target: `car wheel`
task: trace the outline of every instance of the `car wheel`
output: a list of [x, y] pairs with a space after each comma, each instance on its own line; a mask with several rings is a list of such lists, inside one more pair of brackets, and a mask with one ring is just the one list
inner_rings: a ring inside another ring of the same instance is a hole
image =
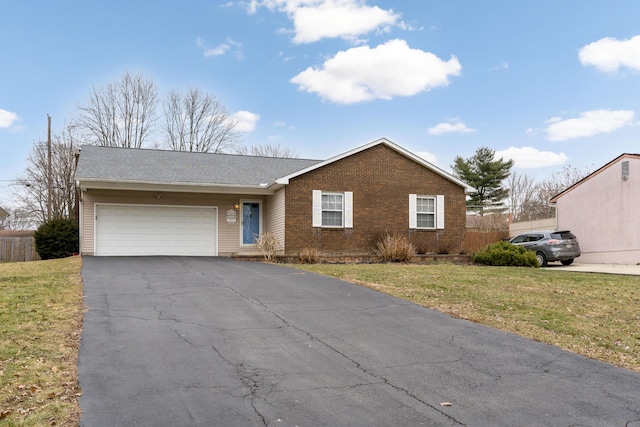
[[545, 255], [541, 252], [537, 252], [536, 255], [536, 257], [541, 268], [547, 265], [547, 260]]
[[575, 259], [569, 259], [567, 260], [563, 260], [561, 261], [562, 265], [563, 265], [567, 266], [572, 264], [574, 260]]

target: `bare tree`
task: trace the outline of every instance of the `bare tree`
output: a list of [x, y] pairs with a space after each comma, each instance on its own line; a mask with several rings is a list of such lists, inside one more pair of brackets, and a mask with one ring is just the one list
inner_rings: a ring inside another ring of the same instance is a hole
[[31, 230], [37, 228], [38, 224], [34, 222], [29, 214], [25, 210], [18, 208], [14, 209], [9, 209], [9, 215], [1, 222], [6, 230]]
[[78, 107], [80, 114], [77, 122], [82, 127], [92, 143], [102, 146], [110, 146], [132, 148], [139, 148], [143, 146], [147, 137], [151, 134], [156, 117], [157, 91], [153, 80], [139, 72], [135, 73], [125, 72], [119, 80], [98, 88], [94, 87], [86, 103]]
[[236, 129], [237, 121], [232, 118], [217, 98], [197, 88], [192, 88], [183, 94], [174, 90], [170, 91], [163, 104], [165, 123], [165, 147], [171, 150], [180, 151], [222, 153], [235, 147], [239, 138], [239, 134]]
[[3, 209], [1, 205], [0, 208], [0, 230], [9, 229], [10, 221], [10, 211]]
[[534, 178], [525, 174], [520, 174], [516, 172], [512, 172], [512, 174], [507, 178], [506, 183], [510, 191], [507, 200], [507, 204], [513, 221], [529, 221], [537, 218], [539, 214], [538, 186]]
[[292, 158], [296, 158], [299, 157], [295, 150], [288, 147], [283, 147], [277, 144], [276, 145], [270, 144], [264, 144], [262, 145], [246, 147], [248, 146], [241, 146], [236, 149], [237, 154], [258, 156], [267, 157]]
[[587, 168], [583, 169], [578, 169], [566, 164], [561, 171], [553, 173], [550, 177], [540, 182], [536, 182], [530, 176], [513, 173], [507, 180], [507, 185], [510, 189], [509, 206], [510, 211], [513, 215], [513, 221], [530, 221], [555, 217], [554, 207], [549, 206], [550, 199], [579, 181], [591, 173], [591, 169]]
[[[76, 192], [74, 178], [76, 160], [77, 144], [73, 134], [76, 129], [67, 125], [60, 134], [53, 134], [51, 148], [51, 184], [49, 188], [48, 169], [48, 155], [46, 143], [35, 143], [28, 158], [29, 163], [22, 178], [18, 180], [18, 190], [16, 190], [15, 198], [19, 205], [14, 214], [20, 218], [13, 218], [24, 223], [39, 224], [49, 219], [49, 211], [52, 218], [75, 218]], [[51, 206], [49, 206], [49, 194], [51, 194]]]

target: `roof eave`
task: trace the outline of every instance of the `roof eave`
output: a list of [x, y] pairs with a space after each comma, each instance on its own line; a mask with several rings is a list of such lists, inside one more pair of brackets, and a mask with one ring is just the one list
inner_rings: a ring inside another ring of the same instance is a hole
[[549, 199], [549, 206], [557, 206], [558, 199], [562, 197], [573, 190], [608, 168], [615, 164], [619, 161], [625, 158], [632, 158], [640, 160], [640, 154], [628, 153], [623, 153], [617, 157], [607, 163], [572, 185]]
[[76, 179], [76, 184], [79, 189], [83, 191], [90, 189], [112, 190], [159, 191], [201, 193], [247, 194], [267, 195], [274, 194], [276, 190], [283, 186], [274, 182], [270, 183], [262, 183], [254, 185], [221, 184], [211, 183], [200, 183], [166, 182], [163, 183], [144, 181], [110, 180], [92, 179], [81, 179]]

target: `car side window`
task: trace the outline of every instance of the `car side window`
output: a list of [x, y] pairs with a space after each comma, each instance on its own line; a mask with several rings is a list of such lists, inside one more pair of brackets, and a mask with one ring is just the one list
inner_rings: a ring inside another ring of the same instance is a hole
[[523, 243], [525, 241], [526, 235], [521, 235], [513, 239], [512, 243]]
[[529, 241], [534, 242], [538, 241], [544, 238], [544, 235], [542, 234], [532, 234], [534, 235], [530, 235], [530, 237]]

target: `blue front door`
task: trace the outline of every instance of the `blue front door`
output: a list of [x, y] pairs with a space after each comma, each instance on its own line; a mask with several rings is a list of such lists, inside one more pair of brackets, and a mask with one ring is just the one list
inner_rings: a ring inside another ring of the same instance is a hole
[[260, 222], [259, 213], [260, 215], [259, 203], [255, 202], [243, 202], [242, 207], [242, 229], [243, 231], [242, 244], [255, 244], [256, 240], [260, 233]]

